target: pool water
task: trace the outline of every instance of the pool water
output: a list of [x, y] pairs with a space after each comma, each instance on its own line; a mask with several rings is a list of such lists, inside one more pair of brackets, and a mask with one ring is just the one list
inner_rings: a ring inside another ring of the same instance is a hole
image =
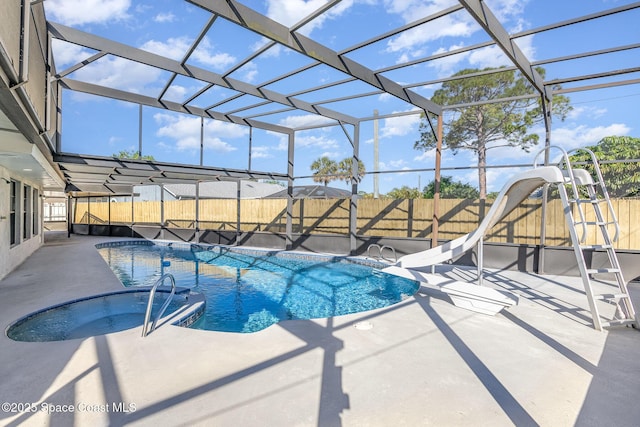
[[366, 265], [350, 262], [342, 257], [338, 257], [247, 251], [236, 248], [207, 247], [196, 245], [137, 244], [98, 248], [100, 253], [125, 286], [152, 285], [162, 273], [173, 273], [177, 286], [190, 287], [206, 296], [206, 310], [204, 315], [193, 327], [209, 330], [245, 333], [259, 331], [282, 320], [323, 318], [371, 310], [392, 305], [414, 294], [419, 287], [418, 282], [385, 273]]
[[[88, 297], [44, 309], [17, 321], [7, 329], [7, 336], [13, 340], [33, 342], [56, 341], [83, 338], [121, 331], [141, 326], [143, 323], [149, 297], [149, 291], [139, 291], [131, 290]], [[186, 305], [185, 297], [181, 295], [176, 295], [168, 306], [165, 315], [172, 313]], [[168, 296], [168, 292], [158, 291], [152, 307], [152, 320]]]

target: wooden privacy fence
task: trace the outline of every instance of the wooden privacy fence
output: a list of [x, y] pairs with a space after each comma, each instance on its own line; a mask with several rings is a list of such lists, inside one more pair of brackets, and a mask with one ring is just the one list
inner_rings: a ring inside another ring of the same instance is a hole
[[[196, 218], [196, 204], [194, 200], [115, 202], [100, 202], [77, 198], [74, 218], [76, 223], [107, 224], [160, 224], [164, 215], [164, 224], [169, 227], [195, 228]], [[421, 238], [430, 239], [432, 233], [433, 199], [359, 199], [358, 204], [357, 235]], [[254, 199], [237, 201], [233, 199], [208, 199], [198, 201], [198, 220], [200, 229], [253, 231], [285, 232], [287, 199]], [[349, 234], [349, 199], [302, 199], [294, 201], [292, 215], [293, 232], [305, 234]], [[537, 199], [528, 199], [517, 207], [514, 211], [490, 231], [486, 241], [520, 244], [538, 244], [541, 226], [541, 201]], [[444, 240], [454, 239], [472, 231], [479, 225], [481, 206], [479, 200], [451, 199], [440, 199], [439, 218], [439, 239]], [[636, 213], [640, 208], [640, 199], [616, 199], [612, 201], [620, 225], [620, 238], [616, 246], [620, 249], [640, 249], [640, 218]], [[547, 245], [565, 246], [571, 243], [560, 200], [553, 199], [548, 202], [545, 230]], [[588, 233], [587, 245], [603, 243], [593, 226]], [[489, 200], [483, 210], [487, 213], [491, 205]], [[593, 214], [587, 216], [587, 221], [593, 221]]]

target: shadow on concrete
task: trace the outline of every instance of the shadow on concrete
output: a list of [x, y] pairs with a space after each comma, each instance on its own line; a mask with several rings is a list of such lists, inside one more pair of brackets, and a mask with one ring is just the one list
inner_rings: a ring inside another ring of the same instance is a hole
[[[582, 324], [591, 326], [593, 324], [591, 313], [587, 307], [578, 306], [566, 300], [534, 288], [529, 284], [516, 280], [512, 277], [506, 277], [498, 271], [485, 271], [483, 273], [483, 278], [497, 287], [517, 294], [517, 295], [567, 318]], [[468, 281], [466, 282], [477, 283], [477, 270], [454, 267], [446, 269], [439, 269], [438, 273], [453, 280]], [[548, 276], [536, 276], [537, 279], [559, 287], [566, 291], [583, 296], [585, 305], [587, 302], [586, 295], [583, 290], [569, 286]]]
[[[597, 367], [593, 372], [593, 377], [576, 422], [576, 426], [600, 426], [637, 427], [640, 423], [640, 407], [637, 403], [640, 392], [640, 358], [638, 354], [629, 350], [637, 347], [637, 343], [640, 338], [640, 332], [623, 327], [609, 331], [603, 352]], [[630, 401], [637, 404], [629, 404]]]
[[504, 412], [516, 426], [537, 426], [538, 424], [526, 410], [481, 360], [464, 342], [431, 306], [429, 295], [417, 294], [414, 297], [420, 306], [450, 344], [464, 361], [469, 368], [480, 381]]
[[[82, 402], [81, 398], [77, 393], [79, 383], [97, 370], [99, 371], [105, 397], [106, 405], [103, 412], [108, 415], [110, 425], [124, 425], [125, 421], [122, 413], [114, 411], [116, 405], [122, 406], [123, 400], [106, 336], [98, 336], [87, 339], [94, 342], [98, 361], [66, 382], [61, 387], [46, 396], [43, 391], [38, 391], [39, 395], [31, 400], [37, 406], [37, 411], [31, 410], [23, 411], [22, 415], [8, 423], [6, 427], [16, 427], [36, 423], [31, 418], [46, 411], [45, 408], [51, 408], [46, 425], [72, 425], [76, 424], [77, 411], [83, 403], [92, 404], [96, 402]], [[46, 370], [52, 375], [51, 379], [43, 382], [48, 390], [65, 367], [64, 365], [58, 370], [52, 370], [49, 363]], [[52, 360], [62, 360], [68, 363], [73, 357], [73, 353], [66, 359], [58, 357], [48, 359], [48, 363]], [[68, 407], [74, 405], [74, 411], [61, 410], [54, 407], [63, 408]], [[75, 352], [80, 346], [81, 342], [76, 346], [66, 348]]]
[[[623, 427], [637, 427], [640, 423], [640, 406], [637, 402], [640, 395], [640, 356], [636, 350], [640, 341], [640, 331], [629, 327], [616, 327], [608, 331], [605, 345], [580, 412], [576, 424], [580, 426], [592, 426], [613, 425]], [[640, 307], [640, 284], [633, 283], [628, 285], [628, 289], [635, 307]]]
[[[342, 368], [336, 365], [336, 353], [343, 348], [343, 342], [334, 336], [333, 319], [328, 319], [326, 328], [311, 321], [280, 322], [278, 325], [307, 343], [300, 347], [244, 369], [145, 407], [139, 408], [134, 412], [126, 414], [119, 414], [120, 418], [110, 420], [116, 425], [122, 425], [139, 421], [151, 415], [242, 379], [318, 348], [323, 349], [323, 356], [320, 400], [318, 406], [318, 425], [335, 426], [342, 425], [341, 414], [344, 410], [349, 408], [349, 397], [344, 392], [342, 386]], [[233, 410], [292, 387], [308, 382], [309, 378], [300, 378], [297, 382], [288, 384], [280, 389], [272, 389], [267, 393], [258, 396], [229, 407], [222, 408], [204, 415], [199, 419], [191, 419], [189, 423], [204, 422], [210, 418], [228, 411]], [[105, 390], [106, 401], [116, 401], [120, 399], [118, 390], [112, 390], [112, 396]], [[117, 379], [112, 371], [112, 383], [117, 384]]]

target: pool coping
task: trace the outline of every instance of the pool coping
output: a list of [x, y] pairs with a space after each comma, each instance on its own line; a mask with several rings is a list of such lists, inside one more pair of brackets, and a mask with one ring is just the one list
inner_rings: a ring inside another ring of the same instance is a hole
[[125, 240], [102, 242], [95, 244], [96, 249], [112, 247], [136, 245], [143, 246], [162, 246], [190, 251], [196, 248], [202, 251], [206, 251], [219, 252], [223, 249], [243, 254], [252, 255], [269, 255], [278, 257], [291, 258], [305, 260], [326, 260], [332, 262], [346, 261], [379, 269], [382, 269], [392, 265], [379, 260], [360, 256], [341, 255], [320, 253], [313, 253], [280, 249], [274, 249], [251, 247], [242, 247], [231, 245], [178, 242], [167, 240], [148, 240]]

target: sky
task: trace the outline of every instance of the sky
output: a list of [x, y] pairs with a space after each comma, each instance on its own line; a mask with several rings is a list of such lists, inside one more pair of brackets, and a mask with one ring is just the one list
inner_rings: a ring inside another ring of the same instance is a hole
[[[45, 0], [47, 19], [180, 61], [210, 19], [210, 13], [182, 0]], [[110, 156], [123, 150], [137, 150], [139, 137], [139, 106], [130, 103], [64, 90], [62, 100], [62, 152]], [[448, 0], [344, 0], [299, 30], [302, 34], [338, 52], [392, 29], [457, 3]], [[309, 58], [280, 45], [273, 46], [244, 66], [234, 71], [232, 67], [266, 45], [267, 39], [218, 18], [186, 63], [222, 74], [233, 70], [229, 77], [258, 86], [283, 73], [311, 63]], [[552, 121], [552, 144], [569, 149], [593, 145], [605, 136], [640, 136], [638, 113], [640, 84], [568, 93], [573, 109], [565, 121]], [[348, 57], [375, 71], [426, 56], [443, 53], [488, 40], [486, 35], [464, 10], [348, 53]], [[204, 165], [247, 170], [250, 144], [252, 170], [287, 173], [287, 140], [283, 134], [208, 119], [204, 120]], [[536, 61], [640, 42], [640, 9], [521, 38], [515, 42], [531, 61]], [[431, 171], [410, 172], [434, 167], [435, 152], [414, 150], [414, 142], [419, 139], [419, 114], [378, 119], [380, 193], [404, 186], [424, 187], [434, 178]], [[156, 160], [176, 163], [199, 164], [201, 120], [197, 117], [143, 106], [142, 111], [143, 154], [152, 155]], [[510, 34], [632, 3], [614, 0], [486, 0], [487, 4]], [[69, 78], [157, 97], [168, 82], [171, 74], [109, 54], [69, 74]], [[465, 68], [498, 67], [509, 63], [496, 45], [388, 72], [382, 74], [401, 84], [417, 84], [413, 91], [429, 99], [439, 84], [420, 84], [445, 77]], [[310, 163], [324, 155], [338, 162], [351, 156], [352, 127], [329, 126], [296, 132], [295, 177], [311, 176]], [[545, 66], [547, 80], [637, 67], [637, 49]], [[243, 4], [290, 27], [325, 4], [325, 0], [243, 0]], [[353, 100], [337, 101], [323, 106], [358, 117], [371, 117], [376, 109], [381, 115], [413, 111], [417, 108], [386, 93]], [[284, 95], [345, 78], [344, 74], [327, 66], [318, 66], [305, 73], [265, 86]], [[455, 154], [445, 149], [443, 157], [443, 174], [477, 187], [477, 174], [475, 153], [463, 150]], [[275, 106], [255, 109], [255, 113], [275, 112], [257, 119], [284, 126], [301, 127], [326, 123], [324, 119], [301, 112], [278, 113]], [[58, 73], [97, 53], [88, 48], [54, 40], [54, 57]], [[306, 102], [340, 98], [350, 94], [370, 91], [374, 88], [358, 81], [297, 96]], [[489, 165], [532, 164], [537, 148], [528, 153], [518, 148], [495, 148], [488, 151]], [[205, 87], [204, 83], [188, 77], [176, 77], [162, 99], [183, 102]], [[369, 172], [373, 170], [374, 121], [364, 121], [360, 130], [360, 156]], [[235, 92], [215, 85], [190, 102], [193, 106], [208, 107], [231, 97]], [[520, 168], [494, 168], [488, 170], [488, 191], [499, 191], [503, 183]], [[227, 113], [256, 102], [257, 98], [247, 96], [223, 104], [215, 110]], [[373, 174], [364, 177], [358, 189], [373, 192]], [[590, 82], [568, 83], [565, 87], [599, 84], [612, 79], [598, 79]], [[530, 129], [544, 141], [544, 128], [540, 123]], [[296, 185], [313, 183], [309, 178], [295, 180]], [[335, 182], [330, 185], [348, 189], [347, 183]], [[637, 73], [612, 80], [637, 78]]]

